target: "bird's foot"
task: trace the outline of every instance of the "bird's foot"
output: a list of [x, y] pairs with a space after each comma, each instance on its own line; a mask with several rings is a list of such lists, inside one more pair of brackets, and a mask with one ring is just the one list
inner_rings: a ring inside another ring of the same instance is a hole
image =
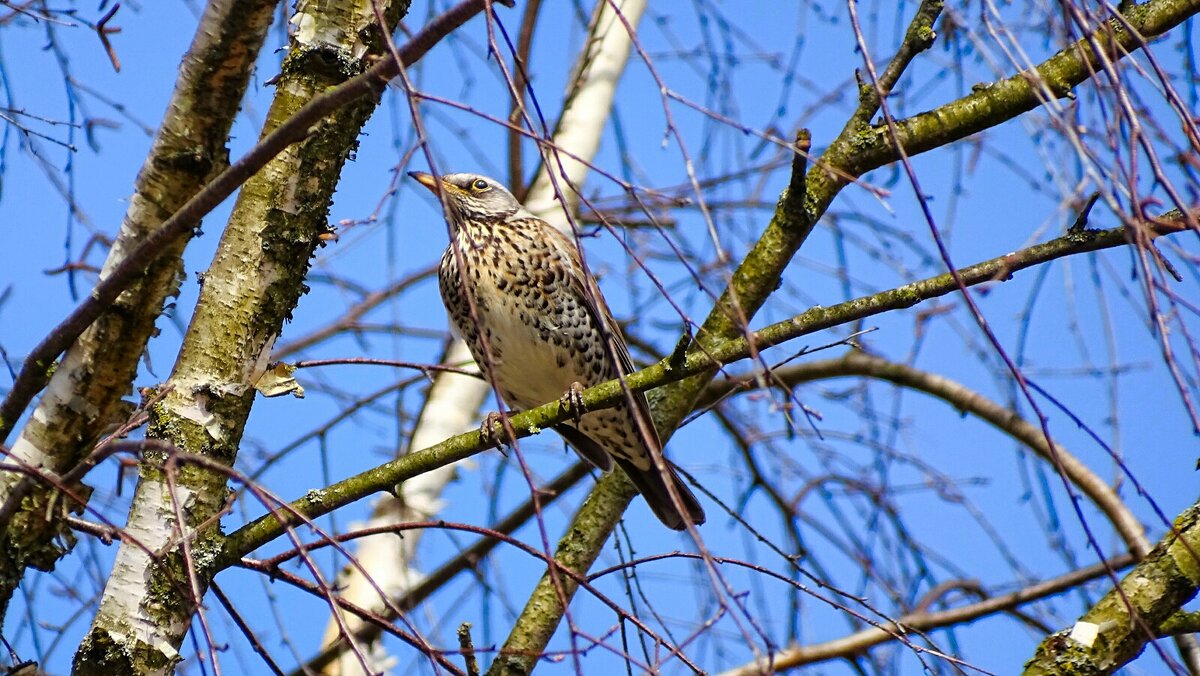
[[485, 417], [479, 428], [479, 431], [482, 441], [489, 446], [494, 446], [502, 449], [502, 447], [506, 440], [504, 420], [505, 420], [505, 415], [498, 411], [491, 411]]
[[585, 388], [580, 382], [576, 381], [571, 384], [567, 392], [562, 395], [559, 400], [560, 405], [564, 411], [570, 413], [576, 423], [580, 422], [582, 416], [586, 411], [582, 395]]

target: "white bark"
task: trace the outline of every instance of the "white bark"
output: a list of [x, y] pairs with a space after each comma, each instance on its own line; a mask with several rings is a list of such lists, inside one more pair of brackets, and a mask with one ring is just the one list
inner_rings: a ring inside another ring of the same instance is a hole
[[[552, 144], [588, 162], [594, 158], [610, 114], [617, 83], [628, 61], [632, 40], [609, 0], [599, 0], [584, 51], [575, 67], [574, 91], [567, 94], [568, 103], [560, 118]], [[403, 540], [391, 534], [357, 540], [356, 559], [359, 565], [345, 568], [338, 582], [344, 597], [363, 607], [383, 609], [376, 587], [396, 598], [421, 579], [413, 562], [419, 531], [406, 533]], [[410, 443], [410, 450], [422, 449], [447, 438], [470, 430], [479, 420], [479, 410], [491, 389], [485, 381], [443, 371], [437, 375]], [[569, 186], [581, 187], [587, 175], [588, 165], [550, 150], [525, 200], [526, 208], [569, 234], [571, 228], [562, 204], [558, 201], [555, 183], [562, 192], [566, 206], [574, 212], [579, 197]], [[375, 502], [373, 515], [365, 527], [379, 527], [431, 516], [441, 509], [440, 495], [459, 467], [455, 464], [406, 482], [398, 488], [399, 500], [386, 497]], [[360, 661], [349, 652], [322, 672], [342, 676], [363, 673]], [[635, 29], [645, 9], [645, 0], [618, 0], [621, 14]], [[446, 364], [472, 361], [464, 342], [456, 339], [447, 351]], [[331, 619], [324, 638], [326, 646], [339, 638], [341, 631], [336, 620]], [[355, 617], [344, 613], [342, 621], [352, 632], [362, 623]], [[378, 650], [362, 650], [374, 660], [383, 658]], [[555, 181], [551, 181], [547, 168], [555, 170]]]
[[[526, 208], [568, 235], [572, 234], [566, 214], [576, 212], [579, 200], [576, 190], [581, 188], [588, 172], [587, 162], [594, 158], [598, 150], [604, 128], [610, 116], [617, 84], [627, 64], [633, 39], [612, 5], [619, 5], [619, 12], [631, 28], [636, 29], [646, 6], [645, 0], [598, 0], [598, 10], [593, 17], [590, 35], [575, 69], [576, 74], [566, 95], [567, 104], [559, 120], [551, 148], [545, 155], [545, 164], [532, 183], [525, 200]], [[554, 148], [561, 148], [580, 159], [555, 152]], [[564, 202], [558, 202], [560, 193]]]
[[[85, 366], [81, 361], [81, 349], [71, 349], [66, 353], [47, 386], [37, 406], [31, 415], [31, 422], [40, 427], [49, 426], [66, 415], [89, 415], [90, 404], [79, 397], [73, 384], [72, 375], [80, 372]], [[27, 424], [9, 451], [7, 460], [14, 464], [31, 468], [44, 468], [47, 475], [54, 474], [50, 469], [57, 465], [56, 456], [51, 450], [42, 448], [37, 435], [33, 433], [35, 425]], [[24, 476], [16, 472], [0, 472], [0, 504], [7, 501], [13, 489]]]
[[[424, 530], [412, 530], [400, 537], [394, 534], [379, 534], [357, 539], [355, 557], [359, 565], [344, 568], [337, 582], [342, 597], [358, 606], [383, 611], [380, 591], [395, 599], [401, 596], [422, 578], [414, 566], [416, 549]], [[409, 450], [422, 449], [470, 429], [477, 421], [479, 411], [489, 391], [487, 384], [478, 378], [450, 372], [441, 372], [434, 380], [409, 445]], [[439, 495], [460, 468], [456, 463], [416, 477], [399, 485], [397, 492], [399, 499], [383, 496], [374, 501], [372, 515], [368, 522], [353, 527], [378, 528], [405, 522], [425, 520], [438, 513], [444, 507]], [[362, 669], [359, 658], [348, 652], [326, 667], [323, 674], [358, 674]], [[456, 339], [447, 348], [443, 362], [450, 365], [472, 364], [471, 356], [464, 342]], [[363, 653], [373, 669], [384, 670], [390, 660], [382, 651], [365, 649]], [[340, 625], [331, 618], [322, 642], [325, 646], [337, 640], [341, 633]], [[343, 613], [342, 622], [353, 631], [363, 623], [355, 615]]]
[[[253, 399], [253, 386], [267, 366], [272, 348], [288, 310], [298, 298], [310, 255], [327, 214], [321, 206], [329, 199], [351, 143], [361, 130], [368, 108], [361, 103], [344, 108], [313, 129], [305, 143], [288, 146], [243, 185], [204, 280], [188, 330], [168, 383], [170, 390], [154, 410], [147, 438], [164, 440], [193, 457], [204, 457], [215, 464], [233, 461]], [[76, 654], [77, 673], [156, 673], [169, 669], [206, 589], [208, 565], [221, 543], [213, 528], [226, 500], [227, 475], [212, 466], [173, 462], [166, 453], [147, 452], [142, 459], [142, 474], [132, 501], [127, 529], [139, 542], [123, 539], [92, 627]], [[318, 48], [345, 60], [370, 50], [375, 0], [305, 0], [298, 8], [317, 17], [306, 40], [340, 39], [344, 41]], [[299, 108], [369, 63], [362, 62], [338, 70], [316, 71], [299, 76], [285, 70], [277, 81], [264, 135]], [[163, 547], [174, 530], [204, 529], [201, 537]], [[407, 4], [382, 3], [380, 9], [393, 20]], [[173, 502], [166, 487], [172, 480], [182, 500]], [[302, 57], [313, 53], [294, 42], [288, 48]]]
[[[150, 481], [140, 484], [138, 501], [133, 504], [124, 536], [135, 545], [120, 547], [110, 575], [107, 580], [104, 594], [92, 630], [105, 632], [116, 646], [141, 646], [161, 652], [165, 663], [170, 663], [179, 657], [172, 642], [187, 629], [171, 618], [179, 617], [174, 613], [161, 613], [147, 594], [146, 572], [152, 564], [150, 552], [163, 551], [169, 543], [179, 542], [177, 513], [189, 510], [195, 494], [185, 487], [177, 485], [173, 497], [167, 489], [167, 482]], [[160, 671], [147, 673], [173, 674], [173, 666]]]
[[[179, 77], [150, 154], [139, 175], [122, 223], [98, 277], [105, 280], [139, 243], [159, 226], [198, 187], [196, 170], [170, 166], [164, 159], [185, 148], [204, 157], [223, 149], [206, 142], [206, 138], [226, 136], [238, 107], [208, 104], [214, 92], [211, 64], [220, 62], [228, 69], [221, 77], [224, 84], [242, 78], [240, 86], [223, 85], [222, 94], [244, 91], [252, 56], [261, 45], [272, 10], [265, 3], [240, 0], [223, 0], [208, 4], [188, 53], [183, 58]], [[114, 329], [107, 315], [77, 338], [61, 359], [31, 417], [8, 452], [7, 462], [30, 468], [44, 468], [44, 476], [50, 477], [71, 469], [80, 448], [107, 423], [122, 423], [126, 408], [96, 401], [97, 382], [103, 384], [122, 370], [104, 362], [114, 357], [103, 348], [116, 338], [127, 348], [123, 355], [131, 378], [136, 361], [145, 343], [134, 328]], [[170, 289], [126, 291], [114, 313], [158, 313]], [[23, 473], [0, 472], [0, 505], [7, 502]], [[262, 19], [258, 31], [239, 32], [232, 26], [253, 22], [252, 16]], [[179, 253], [166, 253], [154, 266], [168, 269]], [[170, 186], [179, 192], [168, 197], [161, 194]], [[102, 407], [108, 410], [108, 420], [98, 420]], [[103, 396], [117, 399], [122, 393], [106, 392]], [[246, 68], [245, 74], [232, 77], [239, 68]]]

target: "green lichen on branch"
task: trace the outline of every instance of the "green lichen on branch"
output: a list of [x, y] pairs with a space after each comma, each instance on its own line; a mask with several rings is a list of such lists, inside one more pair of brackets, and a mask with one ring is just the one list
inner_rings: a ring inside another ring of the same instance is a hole
[[1195, 596], [1200, 583], [1200, 503], [1184, 511], [1172, 525], [1172, 531], [1130, 572], [1071, 628], [1053, 634], [1040, 644], [1034, 656], [1024, 667], [1026, 676], [1058, 674], [1109, 674], [1141, 654], [1147, 642], [1159, 636], [1162, 624]]
[[[1114, 43], [1129, 51], [1138, 41], [1113, 20], [1096, 36], [1089, 36], [1056, 55], [1032, 73], [1018, 75], [925, 115], [897, 123], [901, 130], [885, 127], [863, 129], [863, 123], [874, 113], [875, 97], [865, 96], [841, 133], [807, 174], [803, 209], [795, 207], [799, 200], [785, 191], [767, 228], [738, 267], [696, 336], [700, 351], [711, 353], [717, 346], [742, 334], [752, 317], [779, 284], [782, 272], [841, 189], [866, 172], [897, 160], [896, 139], [909, 155], [937, 148], [1013, 118], [1048, 100], [1029, 80], [1053, 82], [1059, 85], [1081, 82], [1096, 72], [1088, 48], [1090, 39], [1104, 40], [1106, 31], [1112, 31]], [[661, 398], [654, 412], [664, 439], [693, 408], [715, 370], [711, 366], [671, 386], [670, 392]], [[1153, 36], [1178, 24], [1200, 8], [1200, 0], [1159, 0], [1139, 7], [1128, 21], [1144, 36]], [[930, 45], [923, 41], [941, 9], [939, 2], [925, 2], [919, 9], [896, 59], [884, 70], [891, 82], [897, 81], [913, 55]], [[505, 645], [521, 645], [538, 655], [546, 647], [532, 639], [552, 635], [563, 615], [546, 617], [538, 608], [526, 609], [551, 625], [535, 630], [523, 615]], [[555, 558], [580, 543], [584, 536], [599, 549], [604, 539], [576, 529], [574, 524], [591, 520], [601, 506], [591, 499], [582, 507]], [[564, 590], [547, 590], [550, 580], [543, 578], [529, 603], [553, 593], [564, 594]], [[619, 513], [629, 501], [614, 500], [612, 506]], [[616, 524], [607, 523], [600, 534], [606, 538]], [[912, 304], [916, 299], [897, 295], [896, 300]], [[522, 657], [531, 669], [535, 659], [527, 654]], [[509, 668], [498, 660], [493, 673]], [[793, 175], [790, 184], [796, 185], [801, 179]], [[1117, 51], [1110, 56], [1120, 58], [1124, 53]]]
[[[1063, 49], [1036, 67], [996, 82], [977, 85], [971, 94], [932, 110], [898, 121], [895, 127], [895, 137], [909, 155], [922, 153], [1003, 123], [1055, 99], [1069, 96], [1074, 88], [1105, 69], [1098, 53], [1108, 62], [1117, 61], [1140, 47], [1143, 41], [1152, 39], [1176, 27], [1200, 10], [1200, 0], [1155, 0], [1130, 7], [1120, 18], [1109, 19], [1097, 30]], [[885, 124], [863, 131], [855, 146], [856, 153], [844, 167], [855, 176], [894, 161], [896, 152], [892, 132]]]
[[[828, 307], [814, 307], [795, 317], [764, 327], [751, 335], [715, 341], [707, 351], [688, 351], [677, 357], [670, 357], [625, 378], [625, 385], [634, 390], [649, 391], [656, 426], [661, 428], [664, 423], [657, 413], [681, 405], [676, 389], [661, 386], [710, 371], [718, 365], [732, 362], [749, 356], [751, 341], [759, 350], [825, 329], [958, 291], [953, 277], [946, 274]], [[224, 568], [283, 533], [285, 528], [316, 517], [379, 491], [390, 491], [399, 482], [463, 459], [491, 447], [476, 430], [449, 439], [331, 485], [247, 524], [228, 537], [219, 567]], [[1126, 227], [1097, 231], [1084, 242], [1073, 234], [961, 269], [958, 276], [967, 286], [1010, 277], [1018, 271], [1069, 255], [1126, 245], [1130, 240]], [[509, 424], [519, 439], [568, 420], [571, 414], [556, 401], [510, 416]], [[586, 389], [581, 395], [586, 410], [597, 410], [617, 405], [626, 399], [622, 383], [614, 380]], [[1162, 234], [1183, 230], [1183, 215], [1173, 212], [1163, 217], [1157, 227]], [[600, 509], [604, 502], [597, 498], [595, 509], [611, 513]], [[618, 480], [605, 477], [601, 482]]]
[[[154, 616], [138, 634], [123, 635], [120, 651], [102, 650], [103, 656], [157, 649], [165, 654], [180, 646], [195, 609], [194, 599], [203, 595], [224, 546], [218, 523], [227, 493], [227, 467], [233, 465], [255, 395], [256, 369], [307, 289], [305, 282], [310, 262], [326, 231], [328, 209], [343, 167], [378, 100], [360, 96], [313, 125], [304, 141], [284, 149], [243, 185], [204, 282], [190, 326], [169, 382], [171, 390], [155, 408], [148, 439], [164, 442], [209, 462], [177, 462], [160, 454], [147, 454], [131, 511], [136, 520], [170, 513], [187, 540], [170, 544], [149, 563], [129, 542], [122, 542], [115, 570], [125, 561], [129, 570], [143, 570], [138, 612]], [[302, 3], [314, 33], [297, 32], [264, 127], [263, 137], [286, 124], [303, 106], [366, 70], [387, 50], [383, 37], [407, 9], [408, 3], [398, 0], [382, 7], [389, 28], [366, 31], [364, 24], [374, 20], [374, 5], [369, 1], [316, 0]], [[101, 645], [114, 628], [130, 620], [128, 605], [112, 597], [114, 582], [112, 578], [85, 645]], [[126, 673], [121, 665], [96, 662], [97, 656], [81, 650], [78, 658], [110, 673]], [[130, 527], [162, 537], [161, 527], [131, 521]], [[340, 36], [346, 44], [320, 42]], [[168, 495], [171, 504], [155, 504]]]
[[589, 495], [578, 515], [560, 541], [555, 553], [556, 567], [549, 567], [527, 602], [502, 649], [489, 668], [490, 675], [517, 676], [530, 673], [558, 625], [558, 620], [565, 612], [564, 602], [568, 602], [579, 586], [575, 580], [557, 572], [558, 566], [585, 577], [609, 537], [611, 530], [637, 492], [631, 481], [619, 470], [604, 476]]

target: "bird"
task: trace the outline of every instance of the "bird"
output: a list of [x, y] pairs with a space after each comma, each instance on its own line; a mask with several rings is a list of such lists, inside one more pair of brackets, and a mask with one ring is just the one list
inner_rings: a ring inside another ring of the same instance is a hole
[[[634, 372], [628, 347], [595, 282], [583, 266], [575, 243], [552, 225], [528, 211], [499, 181], [479, 174], [453, 173], [438, 177], [422, 172], [409, 172], [412, 178], [441, 198], [450, 221], [452, 241], [443, 254], [438, 268], [439, 290], [452, 324], [465, 340], [475, 360], [510, 408], [527, 409], [557, 400], [575, 405], [582, 389]], [[629, 477], [658, 519], [672, 530], [705, 523], [704, 509], [673, 467], [663, 459], [661, 471], [653, 460], [662, 450], [644, 393], [632, 392], [633, 412], [625, 402], [612, 408], [582, 413], [576, 404], [577, 417], [554, 428], [589, 464], [609, 472], [615, 463]], [[678, 507], [667, 486], [669, 480], [679, 499]], [[491, 431], [494, 418], [488, 418], [483, 429]]]

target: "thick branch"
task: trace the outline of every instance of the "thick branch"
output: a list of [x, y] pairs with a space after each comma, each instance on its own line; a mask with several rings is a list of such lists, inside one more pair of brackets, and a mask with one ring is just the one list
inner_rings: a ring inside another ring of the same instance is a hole
[[[1099, 44], [1108, 52], [1106, 60], [1119, 59], [1140, 48], [1145, 42], [1169, 31], [1200, 11], [1200, 0], [1153, 0], [1130, 8], [1123, 14], [1123, 20], [1110, 19], [1092, 34], [1081, 38], [1036, 67], [990, 84], [976, 86], [971, 94], [927, 112], [896, 121], [894, 137], [910, 156], [941, 147], [1014, 118], [1054, 99], [1070, 96], [1072, 89], [1102, 70], [1102, 64], [1091, 45]], [[870, 128], [859, 135], [852, 157], [845, 157], [846, 163], [837, 166], [856, 176], [894, 161], [896, 152], [892, 134], [887, 125], [881, 124]]]
[[1025, 674], [1032, 676], [1069, 673], [1088, 674], [1111, 673], [1142, 653], [1147, 642], [1157, 636], [1159, 627], [1196, 595], [1200, 580], [1200, 503], [1190, 507], [1177, 517], [1169, 534], [1120, 583], [1119, 588], [1109, 592], [1070, 629], [1058, 632], [1045, 639], [1025, 667]]
[[[958, 288], [949, 273], [825, 308], [818, 307], [750, 334], [750, 338], [736, 338], [720, 343], [706, 352], [689, 352], [681, 359], [668, 358], [626, 377], [623, 383], [633, 390], [644, 391], [696, 375], [749, 356], [752, 345], [759, 350], [805, 335], [952, 293]], [[310, 520], [378, 491], [391, 490], [396, 483], [489, 449], [477, 430], [444, 441], [349, 478], [290, 503], [290, 508]], [[1010, 279], [1013, 273], [1066, 256], [1128, 244], [1129, 229], [1124, 228], [1070, 233], [1054, 240], [959, 270], [958, 275], [967, 286]], [[267, 514], [235, 531], [226, 540], [216, 566], [222, 569], [282, 534], [284, 528], [297, 525], [300, 520]], [[512, 430], [518, 438], [524, 438], [572, 418], [557, 401], [516, 414], [509, 419]], [[597, 410], [626, 401], [622, 382], [615, 380], [586, 389], [582, 395], [585, 410]], [[1151, 226], [1155, 233], [1165, 234], [1184, 230], [1177, 213], [1171, 220]], [[609, 493], [620, 474], [613, 472], [598, 482]]]
[[[387, 81], [399, 74], [399, 66], [390, 55], [383, 55], [373, 67], [313, 99], [284, 121], [237, 162], [224, 171], [201, 191], [189, 200], [136, 248], [95, 287], [88, 298], [57, 326], [28, 354], [8, 394], [0, 405], [0, 443], [4, 439], [31, 400], [45, 385], [52, 362], [127, 288], [143, 274], [146, 266], [171, 247], [173, 242], [197, 226], [201, 219], [286, 148], [307, 138], [326, 116], [364, 97], [377, 96]], [[464, 0], [424, 28], [399, 50], [405, 66], [416, 61], [444, 36], [464, 23], [487, 5], [487, 0]]]

